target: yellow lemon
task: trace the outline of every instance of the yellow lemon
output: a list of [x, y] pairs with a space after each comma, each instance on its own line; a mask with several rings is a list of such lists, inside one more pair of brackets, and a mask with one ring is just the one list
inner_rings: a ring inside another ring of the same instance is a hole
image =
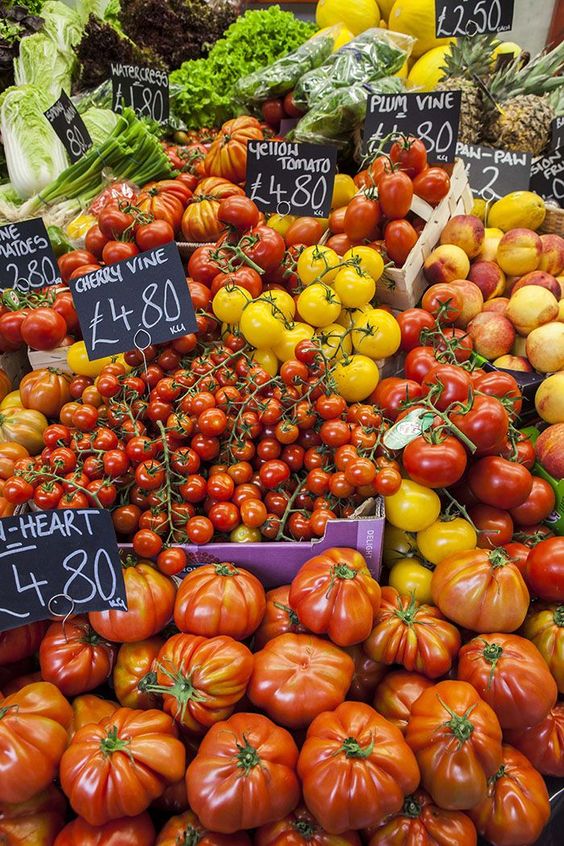
[[412, 52], [415, 57], [419, 57], [432, 48], [444, 44], [448, 44], [451, 39], [445, 38], [437, 38], [435, 34], [436, 23], [435, 18], [435, 0], [396, 0], [389, 15], [388, 22], [389, 29], [407, 34], [417, 39]]
[[407, 78], [407, 83], [409, 88], [415, 88], [424, 91], [429, 91], [433, 90], [444, 75], [443, 67], [447, 56], [449, 52], [449, 44], [436, 47], [424, 53], [412, 66]]
[[378, 26], [381, 17], [378, 5], [374, 0], [355, 0], [351, 2], [347, 0], [319, 0], [316, 9], [316, 24], [322, 28], [338, 23], [344, 24], [355, 36], [370, 28]]

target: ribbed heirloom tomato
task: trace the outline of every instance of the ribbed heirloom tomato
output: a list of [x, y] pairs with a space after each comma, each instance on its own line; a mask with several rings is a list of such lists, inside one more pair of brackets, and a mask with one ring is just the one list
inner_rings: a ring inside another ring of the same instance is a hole
[[253, 656], [247, 647], [226, 636], [208, 638], [187, 634], [177, 634], [168, 639], [162, 647], [156, 661], [156, 684], [147, 684], [146, 691], [163, 695], [163, 708], [182, 726], [192, 732], [200, 733], [219, 721], [227, 718], [232, 713], [234, 705], [244, 696], [253, 668]]
[[42, 641], [39, 652], [39, 659], [42, 677], [45, 681], [54, 683], [65, 696], [73, 696], [98, 687], [110, 676], [115, 655], [115, 648], [95, 633], [85, 617], [77, 616], [65, 622], [54, 622], [49, 628]]
[[153, 846], [155, 834], [154, 826], [148, 813], [143, 813], [137, 816], [125, 817], [111, 821], [101, 826], [92, 826], [84, 819], [78, 818], [69, 823], [61, 832], [55, 841], [54, 846]]
[[198, 818], [190, 809], [183, 813], [168, 820], [158, 835], [155, 846], [193, 846], [231, 846], [251, 846], [251, 841], [248, 834], [244, 832], [229, 835], [208, 831], [200, 822]]
[[89, 612], [89, 621], [96, 632], [111, 641], [122, 642], [133, 642], [145, 639], [158, 633], [169, 621], [173, 613], [176, 589], [173, 581], [161, 573], [148, 561], [129, 556], [125, 559], [123, 573], [126, 591], [127, 611], [113, 610]]
[[398, 846], [405, 844], [418, 844], [422, 846], [468, 846], [476, 846], [477, 840], [476, 830], [470, 818], [463, 812], [446, 810], [437, 806], [426, 791], [420, 790], [407, 797], [400, 812], [393, 816], [373, 832], [372, 836], [368, 842], [368, 846]]
[[72, 705], [73, 716], [71, 725], [68, 732], [70, 741], [78, 730], [91, 723], [97, 723], [114, 713], [119, 706], [117, 702], [106, 700], [92, 694], [85, 694], [74, 698]]
[[52, 846], [56, 836], [64, 824], [66, 809], [66, 802], [62, 793], [54, 785], [50, 785], [47, 789], [35, 795], [29, 801], [13, 805], [6, 803], [0, 804], [0, 841], [10, 846]]
[[186, 773], [186, 781], [189, 804], [205, 827], [213, 831], [229, 834], [258, 827], [281, 819], [296, 807], [300, 798], [300, 789], [296, 769], [298, 751], [291, 734], [260, 714], [237, 713], [228, 720], [217, 724], [208, 731]]
[[524, 729], [517, 729], [506, 733], [506, 740], [521, 751], [541, 774], [564, 778], [564, 702], [559, 702], [552, 709], [546, 718], [538, 724]]
[[303, 634], [308, 630], [302, 625], [297, 614], [289, 605], [289, 599], [290, 585], [285, 585], [266, 592], [266, 609], [261, 623], [254, 635], [255, 650], [263, 648], [267, 642], [284, 633]]
[[363, 703], [345, 702], [333, 711], [320, 714], [310, 726], [298, 761], [298, 772], [302, 781], [305, 804], [316, 819], [332, 835], [377, 825], [389, 814], [399, 811], [405, 799], [419, 784], [419, 771], [415, 758], [398, 729], [383, 718], [371, 707]]
[[144, 711], [125, 708], [121, 708], [97, 724], [86, 725], [75, 734], [61, 761], [60, 770], [61, 785], [74, 811], [92, 825], [101, 825], [124, 816], [134, 816], [143, 812], [153, 800], [162, 794], [166, 786], [181, 779], [185, 769], [185, 748], [177, 736], [171, 717], [161, 711], [153, 710]]
[[332, 548], [312, 558], [302, 566], [292, 581], [289, 597], [290, 606], [297, 612], [299, 618], [308, 629], [319, 634], [328, 634], [332, 641], [342, 646], [352, 645], [365, 639], [371, 631], [373, 619], [380, 605], [381, 588], [370, 572], [362, 555], [356, 551], [346, 548]]
[[113, 683], [115, 696], [123, 707], [147, 709], [160, 707], [162, 701], [159, 694], [147, 691], [148, 685], [156, 683], [157, 678], [156, 667], [158, 655], [165, 641], [160, 637], [155, 637], [132, 643], [123, 643], [119, 650], [113, 672]]
[[401, 670], [388, 673], [378, 686], [375, 693], [373, 704], [375, 709], [405, 735], [410, 716], [413, 703], [417, 700], [423, 691], [433, 686], [433, 681], [420, 674]]
[[500, 633], [473, 638], [459, 652], [458, 678], [473, 685], [484, 701], [491, 706], [504, 730], [535, 725], [545, 719], [556, 701], [558, 693], [556, 684], [541, 654], [529, 640], [513, 635]]
[[450, 623], [435, 606], [418, 603], [412, 596], [399, 594], [395, 587], [383, 587], [381, 607], [375, 617], [373, 630], [363, 645], [364, 650], [373, 660], [391, 664], [401, 663], [408, 671], [416, 670], [431, 678], [436, 678], [448, 672], [460, 647], [460, 635], [456, 627]]
[[535, 603], [531, 608], [528, 614], [523, 627], [523, 635], [533, 643], [542, 655], [556, 682], [560, 693], [564, 693], [564, 605]]
[[3, 750], [0, 766], [0, 802], [18, 803], [26, 801], [48, 786], [54, 778], [62, 755], [67, 745], [67, 731], [71, 724], [72, 714], [71, 706], [55, 686], [45, 681], [24, 686], [21, 690], [0, 700], [0, 746]]
[[479, 696], [475, 689], [465, 682], [443, 681], [423, 692], [413, 705], [407, 729], [406, 740], [416, 756], [421, 772], [421, 783], [440, 807], [449, 810], [463, 810], [471, 808], [487, 797], [488, 780], [496, 773], [502, 762], [502, 733], [495, 713]]
[[255, 846], [362, 846], [359, 834], [353, 831], [345, 832], [338, 835], [333, 835], [326, 832], [304, 806], [300, 805], [290, 814], [279, 821], [262, 827], [255, 833]]
[[321, 712], [333, 709], [344, 700], [352, 680], [354, 669], [353, 660], [335, 645], [312, 635], [285, 633], [269, 641], [264, 648], [254, 654], [254, 666], [247, 693], [252, 703], [263, 710], [279, 724], [292, 728], [306, 727]]

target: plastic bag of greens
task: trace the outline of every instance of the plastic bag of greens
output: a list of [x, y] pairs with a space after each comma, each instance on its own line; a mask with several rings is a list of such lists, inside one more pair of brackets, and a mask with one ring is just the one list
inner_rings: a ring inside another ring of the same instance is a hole
[[294, 90], [294, 100], [297, 107], [305, 111], [319, 101], [337, 90], [364, 83], [370, 83], [388, 76], [392, 76], [399, 71], [411, 53], [414, 42], [412, 37], [399, 33], [377, 28], [368, 30], [329, 56], [321, 66], [310, 71], [301, 77]]
[[315, 35], [295, 50], [266, 67], [241, 78], [235, 88], [235, 93], [238, 100], [245, 105], [259, 104], [270, 98], [283, 96], [294, 88], [296, 84], [302, 76], [311, 70], [320, 66], [331, 54], [334, 48], [335, 40], [340, 33], [341, 27], [337, 24]]
[[373, 94], [393, 94], [403, 92], [404, 86], [403, 81], [396, 77], [386, 77], [371, 83], [357, 84], [350, 87], [337, 89], [313, 105], [309, 112], [301, 119], [291, 134], [291, 139], [300, 142], [323, 143], [331, 143], [343, 149], [350, 143], [352, 134], [365, 121], [368, 99]]

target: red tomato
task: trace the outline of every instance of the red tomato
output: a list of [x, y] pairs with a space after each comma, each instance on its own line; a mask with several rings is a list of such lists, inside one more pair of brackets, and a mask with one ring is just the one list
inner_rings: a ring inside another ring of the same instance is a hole
[[128, 230], [132, 229], [134, 224], [134, 220], [133, 216], [120, 209], [117, 203], [111, 203], [107, 204], [100, 213], [98, 217], [98, 226], [101, 233], [107, 240], [117, 240]]
[[475, 463], [470, 469], [468, 475], [468, 483], [471, 491], [480, 501], [495, 507], [501, 503], [507, 509], [515, 508], [525, 502], [531, 493], [533, 482], [533, 478], [528, 470], [522, 465], [497, 456], [486, 456]]
[[87, 250], [74, 250], [59, 257], [58, 264], [62, 280], [68, 282], [73, 272], [85, 265], [96, 265], [97, 256]]
[[211, 832], [204, 828], [196, 815], [190, 810], [186, 810], [180, 815], [169, 818], [159, 833], [158, 846], [251, 846], [251, 841], [247, 833], [241, 832], [231, 835], [227, 835]]
[[414, 346], [408, 353], [405, 360], [404, 367], [405, 378], [421, 383], [423, 379], [431, 369], [437, 365], [433, 347], [429, 346]]
[[21, 335], [24, 342], [34, 349], [41, 350], [50, 350], [60, 345], [67, 332], [67, 326], [65, 320], [57, 311], [47, 307], [40, 307], [29, 312], [21, 324]]
[[433, 681], [418, 673], [399, 670], [387, 674], [377, 687], [373, 703], [375, 709], [405, 735], [410, 717], [413, 704], [419, 697], [423, 691], [433, 686]]
[[554, 537], [542, 541], [532, 548], [527, 560], [526, 579], [532, 591], [543, 600], [551, 602], [564, 602], [564, 537]]
[[509, 543], [513, 535], [514, 525], [511, 516], [508, 511], [479, 503], [469, 507], [469, 514], [478, 531], [478, 547], [486, 549], [492, 549]]
[[156, 220], [146, 224], [142, 225], [136, 228], [135, 238], [137, 245], [142, 252], [174, 241], [174, 230], [170, 224], [164, 220]]
[[259, 224], [259, 210], [253, 201], [246, 197], [238, 196], [233, 196], [222, 200], [219, 207], [218, 216], [219, 220], [234, 227], [240, 231], [251, 229]]
[[466, 452], [459, 440], [452, 436], [442, 433], [437, 433], [432, 431], [416, 438], [407, 445], [403, 452], [402, 460], [404, 467], [411, 479], [427, 487], [434, 488], [443, 488], [456, 484], [462, 477], [465, 471], [467, 461]]
[[447, 364], [436, 364], [423, 378], [421, 384], [437, 409], [444, 412], [453, 402], [464, 403], [468, 401], [472, 385], [470, 376], [467, 371], [455, 365]]
[[254, 666], [247, 693], [251, 702], [279, 724], [294, 729], [306, 727], [319, 714], [327, 710], [332, 710], [343, 701], [353, 678], [354, 662], [343, 651], [326, 640], [307, 634], [284, 633], [267, 642], [262, 650], [254, 654]]
[[441, 167], [430, 167], [420, 172], [413, 181], [413, 189], [415, 194], [427, 202], [432, 206], [436, 206], [448, 193], [450, 189], [450, 178], [446, 172]]
[[[299, 757], [298, 772], [303, 784], [304, 799], [311, 812], [324, 828], [334, 834], [378, 825], [390, 814], [399, 812], [405, 797], [418, 786], [419, 772], [414, 756], [399, 731], [367, 704], [356, 702], [345, 702], [332, 711], [321, 714], [311, 724]], [[385, 754], [390, 745], [394, 750], [393, 755]], [[356, 787], [351, 790], [352, 781]]]
[[[166, 786], [181, 779], [185, 769], [185, 747], [177, 737], [177, 731], [170, 716], [154, 708], [148, 711], [120, 708], [99, 723], [91, 723], [77, 731], [61, 759], [60, 772], [61, 785], [74, 811], [92, 825], [103, 825], [121, 816], [136, 816], [146, 810], [152, 801], [162, 794]], [[147, 747], [152, 751], [147, 758]]]
[[259, 225], [250, 230], [249, 235], [250, 243], [243, 248], [245, 255], [261, 268], [265, 271], [276, 269], [282, 261], [285, 251], [285, 245], [284, 240], [280, 234], [273, 229], [265, 225]]
[[398, 267], [402, 267], [418, 240], [418, 234], [411, 224], [405, 220], [393, 220], [386, 225], [384, 232], [384, 240], [387, 253], [389, 257]]
[[383, 215], [391, 220], [405, 218], [409, 212], [414, 192], [414, 186], [411, 180], [407, 174], [401, 171], [397, 171], [392, 173], [383, 175], [378, 184], [378, 192], [380, 205]]
[[301, 245], [310, 246], [318, 244], [323, 234], [324, 230], [322, 223], [317, 218], [307, 217], [303, 217], [295, 220], [290, 226], [285, 235], [285, 244], [289, 247]]
[[523, 753], [538, 771], [544, 775], [559, 777], [564, 777], [564, 756], [561, 752], [564, 748], [564, 702], [558, 702], [542, 722], [534, 726], [523, 729], [517, 729], [506, 733], [506, 740]]
[[181, 631], [211, 637], [219, 635], [228, 635], [236, 639], [242, 640], [250, 636], [259, 625], [265, 612], [266, 602], [264, 589], [258, 579], [249, 572], [228, 563], [203, 565], [194, 570], [183, 579], [178, 591], [174, 612], [175, 623]]
[[380, 232], [379, 227], [382, 218], [382, 214], [379, 202], [362, 194], [354, 197], [347, 206], [344, 218], [344, 232], [352, 242], [364, 241], [364, 239], [373, 240], [378, 237]]
[[427, 167], [427, 152], [423, 141], [413, 136], [406, 136], [394, 142], [390, 150], [390, 158], [392, 162], [399, 165], [402, 171], [406, 172], [408, 176], [412, 179]]
[[[189, 766], [186, 775], [187, 792], [190, 806], [206, 828], [227, 834], [254, 828], [279, 820], [296, 807], [300, 797], [300, 788], [295, 769], [298, 757], [297, 747], [289, 732], [277, 726], [266, 717], [259, 714], [237, 713], [225, 721], [212, 726], [202, 741], [196, 756]], [[254, 801], [248, 802], [249, 795], [254, 796]]]
[[39, 655], [39, 661], [43, 680], [54, 683], [65, 696], [75, 696], [93, 689], [104, 683], [111, 673], [116, 649], [97, 635], [89, 625], [85, 617], [77, 616], [64, 623], [56, 622], [51, 624], [41, 644]]
[[437, 283], [429, 287], [425, 292], [422, 299], [422, 307], [432, 315], [441, 323], [453, 323], [461, 316], [463, 305], [463, 298], [461, 292], [455, 286], [444, 283]]
[[281, 820], [262, 827], [255, 832], [254, 846], [361, 846], [361, 841], [358, 833], [351, 831], [334, 836], [326, 832], [303, 805], [299, 805], [293, 812]]
[[139, 253], [139, 250], [135, 243], [122, 241], [110, 241], [103, 247], [102, 257], [105, 264], [113, 264], [129, 258]]
[[449, 622], [436, 607], [419, 603], [412, 597], [401, 595], [395, 588], [388, 586], [382, 589], [382, 601], [380, 609], [374, 618], [374, 627], [363, 648], [373, 660], [387, 664], [400, 664], [410, 671], [418, 671], [431, 678], [436, 678], [448, 672], [460, 647], [460, 636], [456, 627]]
[[525, 843], [536, 843], [550, 817], [551, 808], [547, 788], [540, 774], [520, 752], [510, 746], [504, 745], [502, 763], [498, 771], [489, 783], [487, 795], [479, 804], [468, 811], [470, 817], [476, 825], [478, 833], [490, 842], [499, 846], [516, 842]]
[[521, 391], [517, 382], [513, 376], [506, 371], [498, 370], [487, 372], [480, 370], [474, 380], [474, 385], [476, 389], [482, 393], [493, 396], [502, 401], [510, 414], [517, 415], [520, 413], [522, 406], [522, 398]]
[[529, 640], [510, 634], [484, 634], [471, 640], [460, 650], [457, 677], [473, 685], [484, 701], [492, 707], [503, 730], [514, 729], [535, 725], [545, 719], [556, 701], [558, 694], [557, 686], [540, 652]]
[[470, 440], [477, 448], [476, 454], [479, 455], [494, 448], [503, 441], [507, 434], [509, 425], [509, 417], [502, 403], [494, 397], [475, 395], [470, 410], [455, 410], [449, 414], [451, 420]]
[[555, 505], [555, 494], [553, 489], [549, 483], [540, 477], [533, 476], [533, 483], [531, 491], [526, 500], [520, 505], [511, 510], [511, 515], [516, 525], [521, 526], [531, 526], [546, 520], [553, 510]]
[[154, 846], [155, 838], [154, 826], [148, 813], [144, 813], [133, 817], [124, 817], [109, 822], [102, 826], [92, 826], [81, 818], [77, 818], [67, 824], [57, 837], [53, 846]]
[[413, 705], [406, 736], [407, 743], [415, 753], [421, 772], [421, 783], [441, 808], [451, 810], [461, 810], [473, 807], [487, 796], [488, 780], [496, 774], [502, 762], [502, 733], [495, 713], [480, 697], [472, 685], [459, 681], [443, 681], [423, 692]]
[[349, 549], [334, 548], [312, 558], [302, 566], [292, 581], [290, 592], [290, 605], [297, 613], [303, 624], [310, 630], [319, 634], [328, 634], [332, 641], [342, 646], [347, 646], [364, 640], [370, 633], [374, 616], [380, 605], [380, 588], [367, 567], [366, 562], [361, 554]]

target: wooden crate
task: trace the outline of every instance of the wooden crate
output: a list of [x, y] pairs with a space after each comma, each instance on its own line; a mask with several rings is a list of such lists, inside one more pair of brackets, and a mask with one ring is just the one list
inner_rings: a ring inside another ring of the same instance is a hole
[[54, 368], [66, 373], [73, 373], [67, 362], [67, 357], [68, 347], [61, 347], [48, 351], [39, 351], [28, 349], [27, 353], [29, 358], [29, 362], [32, 370], [37, 370], [45, 368]]
[[437, 245], [442, 231], [449, 220], [456, 215], [469, 213], [473, 205], [473, 198], [463, 162], [457, 159], [454, 165], [451, 177], [451, 187], [449, 193], [435, 209], [419, 198], [415, 197], [411, 209], [428, 222], [402, 268], [388, 268], [377, 286], [377, 297], [380, 302], [388, 304], [401, 311], [416, 305], [428, 284], [423, 274], [423, 263]]
[[21, 350], [0, 354], [0, 368], [6, 372], [12, 381], [13, 389], [17, 388], [23, 376], [31, 370], [30, 363], [28, 357], [26, 348], [22, 346]]

